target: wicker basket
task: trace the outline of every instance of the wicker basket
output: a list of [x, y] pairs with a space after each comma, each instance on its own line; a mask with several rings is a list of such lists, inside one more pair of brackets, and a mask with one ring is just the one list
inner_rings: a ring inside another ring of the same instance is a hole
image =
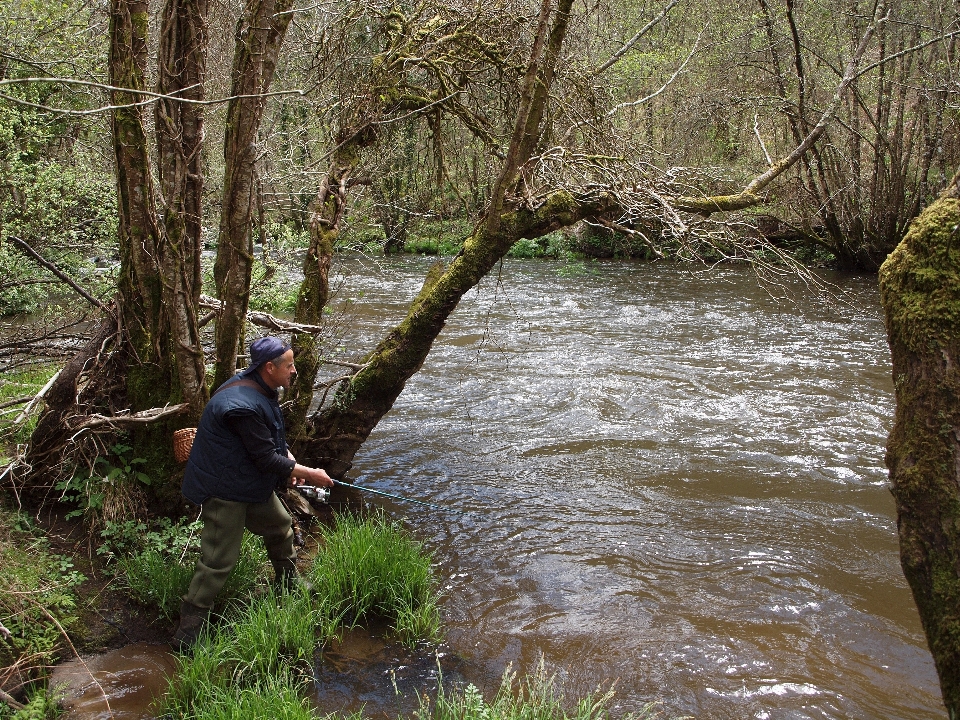
[[192, 446], [197, 430], [196, 428], [184, 428], [178, 430], [173, 433], [173, 443], [174, 455], [177, 462], [181, 463], [186, 462], [189, 457]]

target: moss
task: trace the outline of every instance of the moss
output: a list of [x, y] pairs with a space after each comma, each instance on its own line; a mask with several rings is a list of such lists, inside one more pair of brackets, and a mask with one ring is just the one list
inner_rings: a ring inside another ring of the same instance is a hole
[[960, 200], [945, 199], [933, 204], [916, 218], [903, 241], [891, 254], [880, 268], [881, 298], [888, 315], [888, 326], [898, 332], [898, 339], [913, 352], [924, 352], [927, 348], [945, 346], [958, 337], [960, 326]]
[[902, 567], [916, 601], [940, 679], [945, 703], [952, 717], [960, 716], [960, 481], [960, 289], [960, 201], [942, 197], [915, 220], [903, 241], [880, 268], [880, 286], [892, 355], [898, 414], [889, 440], [887, 458], [898, 514]]

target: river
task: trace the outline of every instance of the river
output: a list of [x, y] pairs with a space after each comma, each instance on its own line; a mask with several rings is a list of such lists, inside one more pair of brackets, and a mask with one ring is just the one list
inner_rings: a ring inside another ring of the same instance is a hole
[[[441, 505], [450, 511], [387, 502], [435, 556], [443, 588], [447, 647], [463, 661], [463, 677], [492, 692], [508, 662], [523, 673], [534, 670], [540, 656], [573, 696], [616, 680], [615, 714], [660, 701], [664, 716], [692, 715], [698, 718], [934, 718], [945, 716], [930, 653], [899, 565], [894, 508], [882, 455], [894, 411], [889, 359], [875, 279], [822, 275], [834, 287], [822, 289], [794, 276], [762, 285], [749, 267], [522, 261], [507, 262], [461, 302], [425, 363], [359, 453], [351, 474], [372, 487]], [[367, 350], [384, 327], [400, 319], [432, 259], [408, 257], [395, 259], [341, 258], [335, 267], [342, 288], [335, 299], [346, 357]]]

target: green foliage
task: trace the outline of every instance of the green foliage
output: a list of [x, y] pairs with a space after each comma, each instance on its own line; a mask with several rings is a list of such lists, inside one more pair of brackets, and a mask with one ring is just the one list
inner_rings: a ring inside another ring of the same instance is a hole
[[62, 711], [57, 693], [48, 689], [40, 689], [33, 692], [22, 709], [14, 711], [7, 706], [0, 704], [0, 720], [54, 720], [62, 715]]
[[253, 277], [251, 282], [250, 309], [275, 314], [292, 314], [296, 307], [299, 284], [288, 277], [287, 273], [277, 273], [258, 262], [254, 267]]
[[[116, 194], [112, 178], [77, 139], [85, 139], [86, 129], [77, 123], [32, 107], [7, 101], [0, 101], [0, 216], [3, 236], [17, 236], [39, 251], [57, 247], [57, 265], [77, 273], [87, 261], [77, 250], [113, 246], [116, 226]], [[0, 243], [0, 278], [10, 278], [0, 281], [0, 316], [35, 311], [46, 299], [49, 275], [7, 243]], [[41, 105], [59, 99], [57, 86], [51, 83], [33, 83], [9, 87], [4, 92], [23, 101]]]
[[0, 617], [11, 633], [10, 639], [0, 638], [0, 665], [9, 665], [19, 661], [27, 669], [38, 669], [50, 664], [56, 659], [65, 632], [77, 621], [75, 589], [85, 578], [75, 570], [69, 558], [52, 553], [44, 539], [35, 533], [28, 517], [16, 512], [0, 510], [0, 580]]
[[430, 556], [395, 523], [378, 515], [362, 520], [351, 516], [339, 516], [335, 529], [324, 532], [324, 550], [316, 557], [311, 574], [315, 586], [324, 589], [333, 614], [351, 624], [373, 616], [384, 618], [391, 622], [398, 636], [409, 642], [419, 639], [435, 639], [439, 635], [440, 621]]
[[[434, 707], [430, 707], [428, 698], [421, 698], [421, 706], [417, 715], [420, 720], [606, 720], [611, 717], [609, 706], [614, 694], [613, 688], [601, 693], [587, 695], [579, 700], [573, 708], [568, 710], [562, 690], [558, 687], [555, 677], [547, 674], [542, 656], [535, 673], [518, 682], [515, 674], [509, 669], [504, 673], [499, 690], [492, 701], [487, 702], [478, 688], [471, 684], [466, 686], [462, 691], [448, 692], [440, 685]], [[638, 713], [631, 713], [622, 716], [623, 720], [642, 720], [655, 718], [655, 708], [651, 704]]]
[[404, 252], [413, 254], [434, 255], [454, 255], [459, 251], [465, 240], [473, 232], [473, 225], [466, 219], [441, 221], [433, 220], [411, 224], [404, 246]]
[[146, 459], [128, 457], [133, 449], [129, 444], [117, 443], [111, 447], [109, 457], [98, 456], [89, 471], [80, 470], [70, 477], [57, 483], [55, 487], [61, 491], [61, 500], [77, 505], [75, 509], [67, 513], [66, 518], [83, 517], [91, 526], [99, 526], [120, 517], [128, 517], [139, 504], [139, 485], [149, 486], [152, 482], [150, 476], [137, 469], [146, 463]]

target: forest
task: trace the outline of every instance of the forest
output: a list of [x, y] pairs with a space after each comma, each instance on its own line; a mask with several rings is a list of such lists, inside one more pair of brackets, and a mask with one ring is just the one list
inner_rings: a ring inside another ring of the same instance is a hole
[[[125, 528], [182, 522], [181, 467], [173, 457], [172, 432], [195, 426], [212, 392], [243, 366], [249, 341], [266, 332], [290, 338], [300, 373], [283, 402], [288, 436], [295, 456], [340, 478], [418, 372], [463, 298], [509, 259], [547, 259], [572, 265], [598, 259], [657, 265], [750, 266], [762, 279], [798, 278], [817, 286], [820, 270], [880, 279], [897, 376], [953, 388], [952, 364], [937, 365], [960, 336], [951, 302], [927, 302], [958, 291], [950, 268], [960, 161], [959, 13], [956, 4], [880, 0], [874, 3], [757, 0], [756, 4], [569, 0], [454, 2], [127, 0], [3, 0], [0, 33], [0, 486], [10, 513], [57, 507], [106, 548]], [[956, 403], [940, 407], [919, 387], [897, 380], [897, 424], [888, 454], [906, 574], [918, 605], [951, 717], [960, 711], [960, 621], [950, 606], [960, 589], [960, 538], [924, 523], [960, 502], [950, 488], [933, 504], [910, 470], [936, 440], [909, 442], [918, 424], [951, 423]], [[350, 286], [335, 271], [341, 257], [435, 256], [399, 320], [384, 323], [368, 346], [345, 348], [339, 341]], [[14, 671], [0, 679], [13, 709], [63, 643], [55, 631], [49, 656], [9, 653]], [[927, 260], [898, 247], [910, 230]], [[933, 477], [954, 461], [930, 462]]]

